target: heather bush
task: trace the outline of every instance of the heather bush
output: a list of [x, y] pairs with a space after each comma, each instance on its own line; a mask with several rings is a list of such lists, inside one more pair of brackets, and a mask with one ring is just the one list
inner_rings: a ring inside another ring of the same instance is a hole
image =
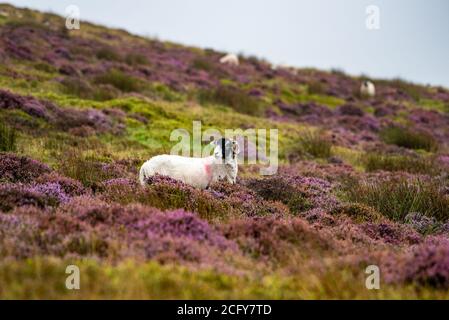
[[372, 207], [359, 203], [343, 203], [333, 209], [331, 213], [335, 215], [343, 214], [348, 216], [354, 221], [358, 223], [368, 222], [372, 222], [376, 223], [384, 220], [384, 217]]
[[192, 62], [192, 67], [199, 70], [203, 70], [208, 72], [212, 72], [216, 70], [217, 69], [215, 64], [208, 59], [203, 57], [198, 57], [200, 58], [195, 58]]
[[323, 83], [318, 81], [313, 81], [308, 83], [307, 88], [309, 94], [324, 94], [326, 93], [326, 89]]
[[272, 177], [261, 179], [251, 179], [246, 182], [246, 186], [265, 200], [274, 201], [279, 201], [287, 205], [293, 214], [310, 209], [312, 204], [305, 194], [295, 188], [288, 180], [283, 177]]
[[381, 241], [384, 243], [393, 245], [398, 246], [411, 245], [415, 244], [420, 243], [422, 239], [419, 234], [410, 228], [401, 224], [395, 223], [386, 222], [378, 223], [367, 222], [359, 225], [359, 227], [363, 233], [369, 237], [374, 240]]
[[441, 289], [449, 289], [449, 243], [446, 238], [444, 241], [428, 241], [425, 243], [414, 248], [411, 254], [411, 257], [408, 258], [402, 271], [404, 281], [409, 282], [416, 283], [420, 285], [429, 286]]
[[26, 206], [5, 214], [0, 213], [0, 256], [5, 257], [12, 257], [22, 259], [37, 256], [43, 256], [47, 255], [64, 257], [65, 256], [92, 256], [105, 257], [109, 254], [113, 257], [113, 249], [110, 249], [110, 240], [106, 238], [104, 234], [97, 233], [91, 228], [67, 215], [61, 214], [53, 214], [47, 211], [33, 207]]
[[102, 182], [107, 180], [126, 176], [128, 174], [124, 166], [112, 164], [106, 164], [90, 157], [85, 157], [77, 152], [73, 151], [67, 151], [64, 155], [58, 169], [64, 175], [73, 179], [80, 181], [85, 187], [89, 187], [95, 190], [102, 188]]
[[124, 92], [139, 92], [142, 88], [141, 84], [142, 80], [140, 80], [121, 71], [113, 69], [101, 75], [97, 76], [93, 81], [97, 84], [108, 84]]
[[270, 201], [265, 201], [252, 190], [242, 185], [236, 184], [231, 184], [223, 182], [219, 182], [209, 186], [208, 190], [214, 197], [216, 199], [220, 201], [224, 201], [234, 210], [240, 213], [240, 216], [249, 216], [247, 217], [271, 215], [272, 216], [283, 216], [288, 214], [288, 209], [284, 207], [281, 203]]
[[131, 226], [137, 230], [145, 230], [146, 234], [151, 233], [156, 236], [163, 237], [169, 235], [175, 238], [179, 238], [193, 240], [200, 243], [204, 243], [211, 246], [214, 246], [222, 250], [235, 249], [234, 244], [228, 240], [204, 220], [199, 219], [195, 214], [181, 210], [176, 210], [163, 213], [154, 213], [149, 218], [139, 220]]
[[26, 157], [8, 153], [0, 153], [0, 181], [29, 183], [33, 181], [42, 175], [50, 172], [51, 170], [48, 166], [37, 161]]
[[363, 155], [362, 162], [364, 165], [366, 170], [369, 172], [381, 170], [390, 171], [401, 171], [411, 173], [425, 174], [434, 175], [438, 173], [438, 168], [435, 162], [430, 158], [422, 156], [415, 156], [417, 157], [398, 155], [387, 155], [371, 152]]
[[427, 133], [418, 131], [414, 131], [409, 128], [393, 127], [389, 127], [384, 129], [379, 133], [383, 141], [388, 144], [393, 144], [402, 147], [412, 149], [423, 149], [429, 151], [436, 151], [438, 148], [438, 144], [434, 137]]
[[438, 220], [445, 220], [449, 218], [449, 199], [444, 193], [440, 186], [434, 181], [426, 181], [417, 178], [413, 179], [400, 178], [396, 179], [391, 178], [375, 181], [353, 181], [345, 186], [346, 195], [349, 200], [355, 202], [363, 203], [374, 208], [388, 218], [399, 221], [403, 221], [406, 215], [412, 212], [420, 212], [430, 217], [434, 217]]
[[340, 106], [337, 110], [338, 113], [342, 115], [352, 116], [356, 116], [361, 117], [365, 115], [365, 113], [359, 106], [352, 104], [347, 104]]
[[86, 224], [104, 238], [113, 238], [127, 248], [121, 253], [126, 256], [132, 256], [147, 259], [155, 259], [162, 262], [169, 262], [214, 263], [214, 259], [219, 259], [218, 254], [229, 250], [235, 253], [238, 248], [232, 241], [228, 240], [213, 227], [201, 219], [195, 214], [181, 210], [162, 212], [154, 208], [137, 205], [128, 205], [110, 204], [94, 198], [79, 197], [60, 208], [62, 213], [73, 218], [81, 223]]
[[43, 185], [29, 186], [17, 184], [4, 183], [6, 184], [0, 184], [0, 210], [7, 212], [17, 207], [28, 206], [34, 206], [42, 208], [49, 206], [55, 206], [59, 204], [61, 200], [65, 200], [66, 196], [61, 191], [57, 185]]
[[48, 111], [46, 105], [40, 101], [32, 97], [25, 96], [21, 96], [5, 90], [0, 90], [0, 109], [18, 109], [23, 111], [32, 116], [45, 119], [49, 118]]
[[99, 59], [113, 61], [121, 61], [122, 59], [121, 55], [113, 48], [111, 47], [103, 47], [96, 52], [96, 57]]
[[392, 85], [397, 88], [400, 92], [405, 94], [415, 101], [419, 101], [420, 100], [423, 93], [423, 90], [418, 86], [414, 84], [410, 83], [407, 82], [401, 79], [395, 79], [392, 81]]
[[215, 89], [211, 90], [204, 90], [199, 92], [199, 100], [201, 104], [205, 104], [209, 103], [220, 104], [228, 106], [238, 112], [251, 115], [261, 115], [263, 108], [260, 101], [256, 98], [249, 95], [245, 92], [240, 89], [235, 87], [225, 86], [220, 86]]
[[163, 176], [156, 175], [148, 179], [146, 187], [142, 188], [135, 180], [123, 179], [115, 179], [107, 181], [103, 184], [104, 191], [102, 195], [105, 199], [125, 204], [134, 203], [139, 203], [155, 207], [163, 210], [172, 209], [183, 209], [198, 213], [201, 217], [209, 220], [213, 220], [226, 218], [235, 214], [235, 210], [227, 203], [219, 200], [209, 193], [205, 191], [196, 189], [179, 181]]
[[119, 93], [118, 89], [111, 85], [99, 85], [93, 86], [88, 82], [78, 77], [65, 77], [61, 82], [63, 87], [62, 91], [64, 93], [78, 97], [82, 99], [89, 99], [101, 101], [111, 100], [112, 99], [118, 97]]
[[0, 152], [6, 152], [15, 151], [16, 149], [16, 132], [14, 128], [6, 125], [0, 119]]
[[147, 59], [144, 55], [137, 53], [128, 53], [125, 58], [125, 62], [128, 64], [132, 66], [144, 65], [148, 64], [148, 60]]
[[439, 230], [441, 226], [441, 222], [440, 224], [434, 217], [429, 217], [422, 214], [418, 212], [412, 212], [405, 216], [404, 221], [407, 224], [420, 233], [425, 235], [426, 234], [430, 234], [435, 232]]
[[256, 259], [265, 256], [280, 261], [285, 261], [294, 255], [294, 251], [298, 250], [304, 255], [308, 254], [312, 255], [323, 251], [324, 250], [336, 249], [333, 242], [312, 228], [303, 220], [299, 218], [287, 219], [282, 219], [271, 217], [256, 217], [254, 218], [238, 219], [222, 226], [223, 232], [227, 238], [237, 242], [243, 251]]
[[86, 192], [85, 188], [83, 186], [79, 181], [66, 177], [60, 175], [55, 172], [50, 172], [52, 173], [45, 174], [39, 177], [35, 181], [36, 183], [44, 185], [47, 184], [58, 184], [62, 188], [63, 192], [72, 197], [81, 195]]

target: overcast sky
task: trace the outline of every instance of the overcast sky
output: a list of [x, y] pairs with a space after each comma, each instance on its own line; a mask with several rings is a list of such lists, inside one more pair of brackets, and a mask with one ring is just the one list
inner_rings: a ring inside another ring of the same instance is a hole
[[[66, 6], [73, 4], [79, 7], [82, 19], [109, 26], [119, 27], [138, 34], [156, 36], [161, 39], [202, 47], [207, 47], [230, 52], [250, 54], [265, 58], [275, 63], [283, 63], [301, 67], [314, 67], [322, 69], [338, 68], [355, 75], [364, 74], [375, 77], [387, 78], [400, 77], [415, 82], [449, 86], [449, 1], [445, 0], [221, 0], [68, 0], [16, 0], [8, 2], [17, 6], [49, 11], [64, 15]], [[366, 26], [366, 7], [373, 4], [379, 8], [380, 29], [370, 31]]]

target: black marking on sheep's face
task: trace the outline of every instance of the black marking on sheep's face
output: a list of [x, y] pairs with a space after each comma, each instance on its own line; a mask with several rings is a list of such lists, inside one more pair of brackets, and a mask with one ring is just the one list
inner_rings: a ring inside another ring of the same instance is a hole
[[224, 162], [232, 157], [234, 160], [235, 156], [235, 155], [233, 151], [233, 143], [231, 140], [223, 138], [220, 139], [215, 141], [215, 144], [220, 147], [221, 154], [221, 158], [223, 162]]

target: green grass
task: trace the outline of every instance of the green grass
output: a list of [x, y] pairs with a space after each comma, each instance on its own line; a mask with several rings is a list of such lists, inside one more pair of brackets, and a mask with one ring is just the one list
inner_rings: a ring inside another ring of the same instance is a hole
[[[413, 299], [426, 298], [449, 299], [448, 291], [414, 287], [413, 285], [397, 286], [382, 284], [382, 290], [366, 290], [364, 268], [354, 269], [331, 266], [318, 270], [306, 269], [288, 276], [273, 272], [269, 274], [256, 274], [231, 275], [208, 269], [195, 270], [175, 265], [161, 265], [155, 262], [139, 263], [128, 261], [115, 265], [100, 263], [94, 260], [64, 260], [52, 258], [36, 258], [20, 261], [0, 261], [0, 299], [7, 299], [398, 299], [402, 298]], [[68, 265], [77, 265], [80, 270], [80, 290], [68, 290], [65, 286], [66, 277], [65, 270]]]
[[306, 130], [300, 134], [298, 139], [289, 149], [287, 153], [290, 159], [309, 157], [323, 159], [328, 159], [332, 154], [332, 144], [330, 140], [321, 133], [309, 130]]
[[6, 125], [1, 119], [0, 121], [0, 151], [5, 152], [15, 151], [17, 147], [16, 144], [17, 136], [16, 131], [15, 129], [11, 127]]
[[198, 97], [201, 104], [220, 104], [228, 106], [238, 112], [251, 115], [258, 116], [262, 115], [263, 109], [261, 102], [257, 99], [248, 95], [249, 94], [240, 89], [236, 87], [224, 86], [219, 86], [218, 88], [211, 90], [203, 90], [199, 92]]
[[351, 179], [344, 188], [345, 192], [345, 198], [350, 201], [365, 204], [372, 207], [385, 216], [393, 220], [399, 221], [403, 221], [407, 214], [413, 212], [418, 212], [442, 221], [449, 219], [449, 198], [443, 193], [442, 188], [436, 181], [422, 181], [418, 179], [408, 180], [404, 178], [399, 179], [379, 180], [375, 182], [361, 181], [355, 181]]
[[411, 173], [425, 174], [434, 175], [439, 173], [438, 167], [431, 158], [423, 156], [417, 156], [415, 157], [399, 155], [387, 155], [376, 153], [371, 152], [363, 155], [361, 161], [368, 172], [383, 170], [393, 172], [397, 171], [401, 171]]
[[122, 72], [118, 70], [111, 70], [106, 73], [95, 78], [95, 83], [100, 84], [109, 84], [120, 90], [124, 92], [138, 92], [142, 89], [141, 80]]
[[427, 133], [423, 132], [415, 131], [411, 128], [393, 127], [389, 127], [380, 132], [380, 136], [383, 141], [388, 144], [393, 144], [402, 147], [410, 149], [422, 149], [428, 151], [438, 151], [438, 143], [434, 137]]

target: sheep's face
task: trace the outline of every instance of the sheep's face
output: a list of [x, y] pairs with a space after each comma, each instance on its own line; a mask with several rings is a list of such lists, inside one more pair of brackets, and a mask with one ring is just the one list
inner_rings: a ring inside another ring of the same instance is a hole
[[214, 146], [214, 157], [219, 161], [221, 161], [226, 164], [226, 163], [230, 163], [235, 161], [236, 160], [236, 156], [239, 152], [239, 147], [237, 141], [223, 138], [217, 140], [212, 142]]

